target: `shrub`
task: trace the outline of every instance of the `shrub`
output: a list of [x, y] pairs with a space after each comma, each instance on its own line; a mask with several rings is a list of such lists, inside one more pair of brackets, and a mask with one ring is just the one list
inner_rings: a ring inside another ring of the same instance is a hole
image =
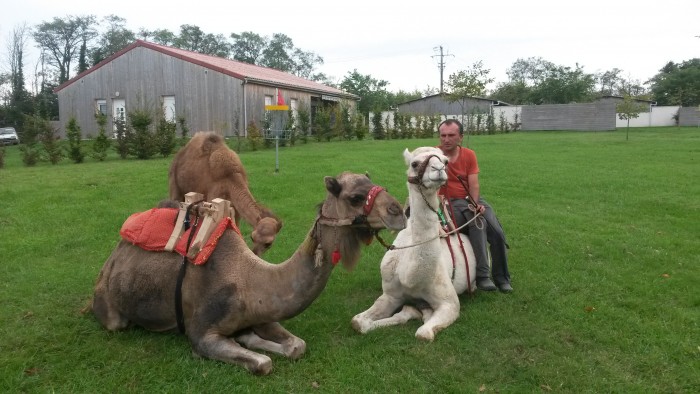
[[299, 138], [303, 143], [307, 143], [308, 141], [309, 130], [311, 121], [310, 114], [308, 106], [304, 104], [300, 104], [297, 110], [297, 127], [299, 131]]
[[382, 114], [381, 110], [377, 110], [372, 113], [373, 137], [377, 140], [385, 140], [386, 136], [382, 121]]
[[252, 119], [248, 125], [246, 129], [249, 143], [251, 150], [256, 151], [260, 148], [263, 142], [262, 139], [263, 139], [260, 128], [257, 125]]
[[158, 152], [164, 157], [166, 157], [173, 153], [177, 144], [177, 125], [175, 122], [169, 121], [163, 116], [161, 116], [158, 121], [155, 137]]
[[61, 147], [58, 142], [58, 137], [56, 134], [56, 130], [52, 129], [46, 121], [46, 127], [43, 128], [39, 136], [42, 146], [46, 155], [46, 159], [52, 164], [56, 164], [61, 161], [64, 157]]
[[120, 158], [125, 159], [128, 157], [129, 151], [129, 142], [131, 138], [131, 131], [127, 129], [125, 120], [117, 117], [114, 121], [115, 127], [116, 140], [116, 144], [115, 149], [120, 157]]
[[71, 117], [68, 122], [66, 129], [66, 134], [69, 144], [68, 155], [74, 163], [82, 163], [84, 159], [84, 154], [81, 148], [81, 129], [75, 117]]
[[355, 137], [359, 140], [363, 140], [369, 133], [368, 127], [365, 120], [364, 116], [358, 112], [354, 116], [354, 129]]
[[152, 114], [142, 109], [138, 109], [128, 114], [130, 124], [133, 129], [133, 134], [131, 139], [129, 142], [129, 154], [134, 156], [139, 159], [149, 159], [156, 153], [156, 144], [154, 136], [150, 131], [150, 126], [153, 121]]
[[109, 138], [107, 137], [106, 130], [107, 116], [99, 112], [95, 114], [96, 121], [98, 125], [98, 134], [95, 139], [92, 146], [92, 151], [91, 156], [95, 159], [100, 161], [104, 161], [106, 159], [107, 153], [111, 145]]

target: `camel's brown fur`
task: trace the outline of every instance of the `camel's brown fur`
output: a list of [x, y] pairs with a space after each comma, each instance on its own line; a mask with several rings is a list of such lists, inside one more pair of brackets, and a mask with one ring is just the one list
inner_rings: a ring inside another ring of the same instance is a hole
[[207, 201], [217, 198], [229, 200], [235, 210], [235, 220], [238, 225], [241, 217], [254, 228], [251, 237], [253, 241], [253, 251], [258, 255], [262, 255], [272, 244], [276, 235], [282, 228], [282, 221], [268, 209], [257, 203], [249, 190], [247, 176], [244, 168], [238, 155], [226, 145], [222, 137], [212, 132], [198, 132], [193, 137], [176, 155], [169, 170], [169, 180], [170, 198], [179, 201], [184, 201], [185, 194], [191, 192], [201, 193]]
[[[398, 200], [386, 192], [379, 193], [364, 225], [352, 225], [351, 221], [363, 213], [364, 200], [373, 184], [366, 175], [343, 173], [339, 177], [325, 177], [327, 196], [306, 238], [291, 258], [281, 264], [270, 264], [255, 255], [238, 234], [230, 230], [225, 231], [207, 264], [188, 266], [182, 285], [182, 305], [186, 334], [196, 355], [239, 365], [256, 374], [269, 374], [273, 364], [269, 357], [251, 350], [260, 349], [280, 354], [293, 359], [301, 357], [305, 351], [306, 343], [284, 329], [278, 322], [298, 315], [314, 301], [325, 287], [334, 266], [331, 261], [334, 251], [340, 249], [344, 266], [352, 267], [360, 257], [359, 249], [372, 235], [371, 231], [386, 228], [401, 230], [407, 223]], [[93, 298], [92, 309], [98, 321], [108, 330], [118, 330], [137, 325], [153, 331], [177, 330], [175, 297], [176, 281], [183, 257], [175, 253], [146, 251], [125, 241], [121, 241], [106, 261], [97, 279]]]

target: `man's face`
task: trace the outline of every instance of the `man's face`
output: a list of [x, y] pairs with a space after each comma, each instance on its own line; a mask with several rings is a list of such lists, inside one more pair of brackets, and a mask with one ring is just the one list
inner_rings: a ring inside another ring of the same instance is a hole
[[445, 151], [451, 151], [461, 145], [462, 141], [462, 136], [459, 132], [459, 128], [457, 124], [451, 123], [453, 124], [443, 124], [439, 129], [440, 142], [441, 148]]

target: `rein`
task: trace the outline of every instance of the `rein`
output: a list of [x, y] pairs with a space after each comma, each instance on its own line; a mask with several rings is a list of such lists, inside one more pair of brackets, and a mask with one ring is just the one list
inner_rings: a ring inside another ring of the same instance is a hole
[[380, 241], [385, 247], [388, 250], [392, 250], [405, 249], [421, 245], [439, 238], [445, 238], [451, 235], [456, 233], [460, 230], [468, 225], [481, 216], [481, 213], [476, 213], [474, 217], [470, 220], [463, 224], [463, 225], [448, 232], [442, 232], [435, 236], [426, 240], [413, 244], [406, 245], [402, 246], [391, 245], [387, 246], [383, 241]]

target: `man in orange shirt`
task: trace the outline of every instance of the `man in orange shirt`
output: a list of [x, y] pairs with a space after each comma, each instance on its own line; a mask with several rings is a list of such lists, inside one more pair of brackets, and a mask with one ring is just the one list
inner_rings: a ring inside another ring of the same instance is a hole
[[[447, 119], [438, 126], [440, 141], [439, 147], [448, 158], [448, 181], [438, 192], [450, 200], [451, 214], [457, 228], [473, 218], [476, 212], [481, 213], [484, 220], [478, 218], [461, 231], [469, 237], [476, 257], [476, 280], [478, 288], [485, 291], [493, 291], [512, 292], [507, 263], [507, 245], [504, 232], [492, 209], [485, 200], [481, 197], [478, 177], [479, 169], [477, 159], [473, 150], [461, 146], [463, 138], [463, 125], [455, 119]], [[489, 267], [489, 258], [487, 250], [487, 242], [491, 255], [491, 267]]]

